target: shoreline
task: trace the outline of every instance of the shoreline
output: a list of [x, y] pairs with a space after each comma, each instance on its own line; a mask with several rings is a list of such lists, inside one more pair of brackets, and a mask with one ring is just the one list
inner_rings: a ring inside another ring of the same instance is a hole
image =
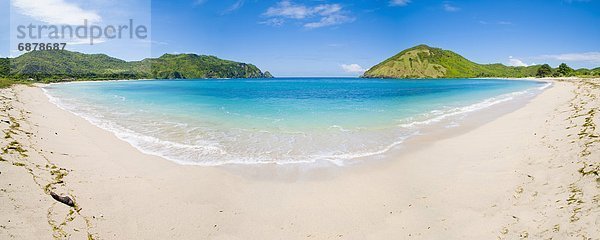
[[[515, 110], [524, 105], [533, 97], [539, 94], [547, 88], [552, 86], [552, 83], [547, 80], [520, 79], [523, 81], [527, 81], [546, 84], [540, 87], [530, 88], [522, 91], [512, 92], [488, 98], [482, 100], [459, 108], [463, 110], [456, 112], [451, 112], [425, 119], [417, 120], [410, 123], [398, 124], [398, 127], [404, 128], [415, 133], [400, 138], [378, 149], [374, 149], [370, 152], [363, 152], [343, 154], [349, 157], [335, 156], [322, 156], [322, 158], [298, 161], [261, 162], [230, 162], [220, 163], [192, 162], [168, 156], [160, 152], [138, 146], [137, 141], [131, 141], [121, 135], [128, 129], [118, 129], [106, 127], [106, 120], [98, 119], [82, 113], [72, 111], [62, 106], [59, 99], [51, 95], [44, 87], [48, 85], [35, 85], [40, 88], [48, 99], [52, 103], [57, 107], [84, 119], [93, 125], [111, 133], [124, 142], [132, 146], [142, 153], [160, 157], [180, 165], [193, 166], [220, 166], [243, 165], [268, 165], [272, 164], [281, 165], [296, 165], [300, 166], [315, 164], [328, 166], [330, 165], [343, 166], [355, 164], [374, 158], [380, 158], [380, 155], [399, 154], [398, 151], [415, 137], [420, 137], [423, 135], [428, 135], [432, 132], [442, 132], [436, 134], [445, 134], [443, 129], [448, 129], [454, 132], [463, 132], [456, 129], [462, 129], [460, 122], [467, 118], [472, 126], [480, 125], [492, 119], [488, 117], [479, 121], [479, 112], [496, 111], [504, 113], [508, 112], [501, 109], [508, 108]], [[449, 127], [444, 125], [456, 122], [456, 126]], [[147, 137], [147, 136], [141, 134], [137, 137]], [[75, 82], [67, 82], [66, 84], [77, 83]], [[494, 116], [499, 116], [502, 114], [494, 114]], [[62, 83], [51, 83], [54, 84], [64, 84]], [[483, 104], [487, 104], [484, 106], [478, 106]]]
[[[550, 82], [554, 80], [565, 80], [582, 79], [579, 77], [567, 77], [537, 78], [533, 77], [515, 78], [493, 77], [487, 77], [483, 78], [477, 77], [472, 78], [420, 78], [416, 79], [408, 78], [382, 78], [380, 79], [395, 80], [426, 80], [447, 79], [452, 80], [469, 79], [492, 80], [508, 80], [527, 81]], [[32, 83], [37, 86], [59, 84], [70, 84], [83, 83], [106, 82], [136, 81], [167, 81], [204, 80], [230, 80], [236, 78], [199, 78], [197, 79], [117, 79], [95, 80], [86, 80], [64, 81], [53, 82], [43, 83]], [[284, 79], [307, 78], [314, 78], [335, 79], [339, 78], [348, 79], [359, 79], [368, 80], [373, 78], [349, 77], [322, 77], [314, 76], [312, 77], [285, 77], [263, 78], [244, 78], [248, 80], [265, 79], [271, 80], [276, 79]], [[591, 77], [588, 79], [595, 79], [595, 77]]]
[[[270, 165], [249, 167], [245, 166], [200, 167], [179, 165], [155, 156], [146, 155], [104, 130], [50, 103], [39, 89], [19, 87], [1, 91], [8, 125], [2, 122], [3, 131], [11, 133], [2, 142], [3, 146], [12, 144], [0, 161], [0, 236], [22, 238], [77, 238], [90, 235], [93, 239], [154, 238], [267, 239], [388, 239], [392, 238], [511, 239], [526, 237], [537, 239], [552, 237], [560, 239], [588, 237], [598, 239], [599, 208], [595, 205], [600, 197], [594, 174], [580, 174], [582, 163], [596, 164], [600, 147], [595, 138], [599, 131], [588, 126], [600, 122], [599, 115], [589, 115], [598, 110], [598, 80], [585, 79], [580, 82], [569, 80], [555, 80], [553, 85], [518, 109], [509, 109], [479, 125], [473, 122], [466, 131], [440, 136], [425, 136], [414, 142], [410, 151], [398, 155], [389, 154], [384, 161], [339, 168], [304, 169], [299, 167]], [[50, 198], [43, 188], [74, 197], [79, 210], [74, 211]], [[593, 172], [594, 168], [584, 168], [582, 172]]]

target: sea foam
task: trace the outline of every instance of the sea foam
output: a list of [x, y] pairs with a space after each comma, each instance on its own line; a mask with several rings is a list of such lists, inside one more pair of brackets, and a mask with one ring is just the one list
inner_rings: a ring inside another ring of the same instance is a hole
[[[315, 79], [285, 80], [228, 80], [217, 83], [205, 81], [138, 81], [52, 85], [42, 88], [52, 103], [115, 135], [144, 153], [159, 156], [179, 164], [210, 166], [229, 164], [293, 164], [326, 161], [338, 165], [344, 165], [355, 160], [385, 154], [401, 145], [415, 135], [427, 134], [427, 128], [432, 125], [445, 123], [447, 127], [457, 127], [465, 117], [474, 112], [535, 94], [551, 85], [532, 82], [512, 84], [508, 81], [491, 81], [492, 86], [487, 85], [489, 80], [437, 80], [430, 82], [392, 82], [384, 81], [364, 86], [362, 81], [332, 82], [329, 78], [322, 87]], [[169, 93], [174, 87], [178, 91], [169, 94], [181, 94], [181, 98], [165, 97], [157, 92]], [[245, 96], [246, 92], [236, 92], [236, 88], [255, 90], [257, 95]], [[303, 84], [316, 84], [304, 90]], [[465, 81], [465, 86], [453, 81]], [[186, 88], [191, 86], [193, 90], [188, 92]], [[235, 93], [234, 99], [227, 94]], [[467, 87], [467, 92], [458, 87]], [[210, 92], [216, 87], [219, 92]], [[357, 85], [349, 87], [344, 84]]]

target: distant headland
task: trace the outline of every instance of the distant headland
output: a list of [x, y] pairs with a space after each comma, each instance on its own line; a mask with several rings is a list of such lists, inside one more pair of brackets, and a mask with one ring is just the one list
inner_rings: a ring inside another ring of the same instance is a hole
[[0, 78], [25, 79], [40, 81], [86, 80], [135, 79], [181, 79], [204, 78], [270, 78], [274, 77], [267, 71], [263, 72], [255, 65], [220, 59], [214, 56], [191, 54], [165, 54], [158, 58], [147, 58], [140, 61], [126, 61], [108, 56], [104, 54], [87, 54], [63, 50], [46, 50], [42, 51], [32, 51], [15, 58], [0, 58]]
[[556, 69], [551, 68], [548, 64], [527, 66], [506, 66], [500, 63], [490, 64], [479, 64], [471, 61], [452, 51], [432, 47], [425, 45], [419, 45], [402, 51], [396, 55], [376, 65], [364, 73], [363, 77], [368, 78], [466, 78], [489, 77], [515, 78], [534, 77], [568, 77], [572, 76], [585, 77], [600, 76], [600, 67], [592, 69], [585, 69], [585, 68], [574, 70], [563, 63]]

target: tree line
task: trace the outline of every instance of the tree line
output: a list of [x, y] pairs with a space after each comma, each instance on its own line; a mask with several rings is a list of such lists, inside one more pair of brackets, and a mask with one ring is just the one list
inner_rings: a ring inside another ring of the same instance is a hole
[[566, 63], [562, 63], [554, 70], [550, 65], [546, 64], [541, 65], [537, 72], [536, 77], [564, 77], [585, 76], [600, 76], [600, 68], [590, 69], [592, 70], [586, 69], [580, 69], [576, 70], [570, 67]]

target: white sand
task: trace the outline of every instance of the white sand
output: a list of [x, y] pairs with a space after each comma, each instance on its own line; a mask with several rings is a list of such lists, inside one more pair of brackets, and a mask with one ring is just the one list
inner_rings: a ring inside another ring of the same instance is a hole
[[[599, 130], [591, 127], [600, 122], [600, 80], [554, 81], [554, 86], [538, 96], [525, 106], [482, 125], [467, 127], [462, 132], [423, 137], [413, 141], [407, 151], [384, 160], [347, 167], [273, 166], [233, 166], [215, 167], [181, 166], [157, 157], [144, 154], [109, 133], [50, 103], [39, 88], [23, 87], [1, 90], [3, 108], [0, 126], [6, 132], [13, 130], [1, 143], [2, 148], [16, 141], [1, 157], [7, 161], [0, 161], [0, 239], [42, 239], [61, 238], [84, 239], [88, 234], [95, 239], [496, 239], [535, 239], [600, 239], [600, 179], [592, 173], [584, 176], [578, 170], [588, 163], [587, 171], [600, 168], [600, 149]], [[54, 201], [43, 188], [74, 197], [80, 211], [68, 213], [72, 208]], [[21, 156], [16, 146], [22, 146], [27, 156]], [[63, 179], [56, 170], [61, 168], [67, 174]]]

